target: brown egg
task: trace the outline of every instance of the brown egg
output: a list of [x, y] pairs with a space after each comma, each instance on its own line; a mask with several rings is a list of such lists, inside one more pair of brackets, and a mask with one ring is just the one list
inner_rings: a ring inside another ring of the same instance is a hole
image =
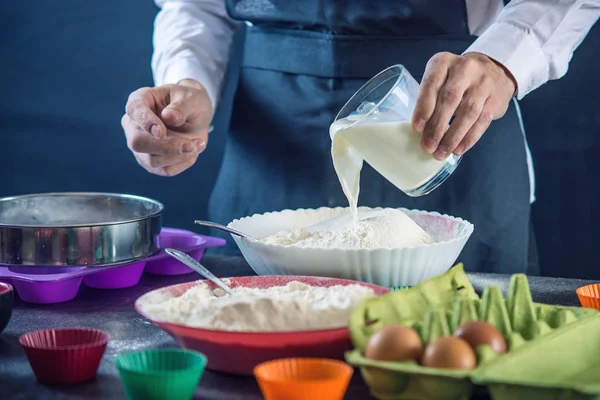
[[506, 341], [498, 329], [491, 324], [484, 321], [471, 321], [463, 324], [456, 330], [453, 336], [463, 339], [476, 351], [479, 346], [488, 345], [498, 354], [504, 354], [506, 351]]
[[467, 342], [459, 338], [453, 337], [442, 337], [430, 343], [426, 348], [421, 359], [421, 365], [432, 368], [455, 369], [472, 369], [476, 367], [477, 363], [476, 356], [474, 351]]
[[422, 342], [416, 331], [409, 327], [398, 325], [388, 325], [378, 330], [369, 340], [365, 350], [365, 357], [373, 360], [398, 362], [411, 360], [418, 361], [422, 353]]

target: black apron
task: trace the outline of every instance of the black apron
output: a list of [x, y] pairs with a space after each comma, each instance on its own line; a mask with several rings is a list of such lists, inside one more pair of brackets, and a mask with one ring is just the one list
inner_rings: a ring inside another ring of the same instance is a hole
[[[233, 18], [250, 22], [247, 30], [242, 67], [223, 162], [209, 205], [209, 218], [224, 225], [234, 219], [253, 214], [288, 209], [348, 206], [332, 164], [328, 128], [341, 107], [367, 80], [390, 65], [403, 64], [419, 81], [429, 58], [437, 52], [444, 51], [460, 54], [476, 39], [468, 33], [465, 0], [268, 0], [227, 0], [228, 12]], [[530, 213], [530, 189], [524, 140], [515, 108], [511, 106], [505, 117], [494, 122], [474, 148], [466, 154], [454, 174], [439, 188], [425, 197], [409, 198], [366, 164], [362, 171], [359, 206], [406, 207], [438, 212], [467, 219], [475, 225], [475, 231], [459, 258], [470, 271], [506, 273], [525, 272], [527, 267]], [[230, 237], [225, 253], [237, 254], [237, 249]]]

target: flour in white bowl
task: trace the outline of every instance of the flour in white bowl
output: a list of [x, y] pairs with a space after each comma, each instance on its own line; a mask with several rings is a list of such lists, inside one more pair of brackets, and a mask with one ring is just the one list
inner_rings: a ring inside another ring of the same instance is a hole
[[264, 243], [301, 247], [322, 248], [355, 249], [399, 248], [434, 243], [434, 239], [401, 210], [390, 208], [358, 212], [359, 219], [356, 224], [351, 214], [347, 213], [310, 226], [287, 231], [282, 231], [262, 239]]
[[298, 331], [338, 328], [347, 326], [351, 312], [364, 299], [374, 295], [373, 289], [357, 284], [333, 286], [329, 287], [311, 286], [295, 280], [284, 286], [276, 286], [265, 289], [238, 287], [233, 288], [234, 296], [227, 295], [220, 289], [213, 291], [204, 282], [200, 282], [178, 297], [149, 302], [143, 306], [143, 310], [152, 318], [156, 320], [201, 328], [230, 331], [259, 332]]

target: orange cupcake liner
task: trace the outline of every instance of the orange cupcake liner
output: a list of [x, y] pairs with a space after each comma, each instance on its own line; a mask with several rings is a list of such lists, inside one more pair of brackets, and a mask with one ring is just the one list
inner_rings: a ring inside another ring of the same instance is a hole
[[341, 400], [344, 396], [353, 373], [353, 367], [341, 361], [317, 358], [289, 358], [265, 362], [255, 367], [254, 373], [263, 394], [266, 400], [309, 400], [318, 399]]
[[582, 306], [586, 308], [592, 308], [596, 309], [600, 311], [600, 284], [593, 284], [584, 286], [577, 289], [576, 293]]

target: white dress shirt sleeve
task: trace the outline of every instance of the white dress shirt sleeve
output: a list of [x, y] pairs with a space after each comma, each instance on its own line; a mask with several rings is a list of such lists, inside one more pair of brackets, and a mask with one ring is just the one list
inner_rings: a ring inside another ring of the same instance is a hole
[[513, 0], [505, 7], [496, 20], [465, 52], [477, 52], [485, 54], [503, 65], [510, 71], [517, 81], [517, 96], [520, 100], [526, 95], [548, 81], [562, 77], [567, 71], [573, 53], [583, 40], [600, 15], [600, 0]]
[[184, 79], [194, 79], [204, 86], [215, 110], [219, 103], [223, 82], [230, 56], [233, 39], [239, 23], [231, 19], [227, 14], [224, 0], [156, 0], [156, 4], [161, 8], [154, 22], [152, 68], [155, 85], [174, 84]]

